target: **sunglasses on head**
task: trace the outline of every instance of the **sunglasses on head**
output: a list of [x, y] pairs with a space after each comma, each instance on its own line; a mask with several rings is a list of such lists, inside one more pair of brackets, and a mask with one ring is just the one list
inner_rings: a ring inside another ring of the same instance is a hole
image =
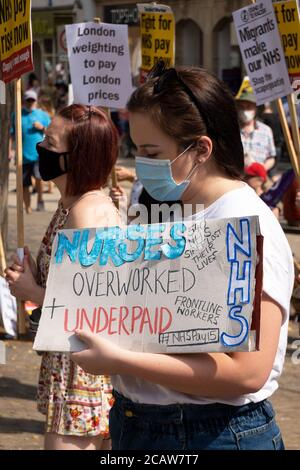
[[215, 133], [210, 124], [205, 112], [202, 108], [201, 104], [192, 91], [186, 84], [182, 79], [175, 68], [167, 68], [165, 62], [160, 59], [154, 66], [150, 71], [147, 77], [147, 80], [158, 78], [157, 79], [154, 84], [153, 89], [153, 94], [158, 94], [166, 90], [169, 81], [175, 79], [181, 86], [184, 91], [196, 107], [206, 126], [208, 133], [216, 138]]

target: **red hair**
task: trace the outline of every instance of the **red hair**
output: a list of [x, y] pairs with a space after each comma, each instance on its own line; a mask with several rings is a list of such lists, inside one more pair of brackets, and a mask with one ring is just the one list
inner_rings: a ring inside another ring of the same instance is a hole
[[69, 123], [66, 127], [67, 141], [69, 150], [68, 163], [67, 184], [66, 193], [71, 196], [80, 195], [91, 190], [99, 189], [105, 185], [116, 161], [118, 156], [118, 133], [113, 123], [105, 112], [96, 107], [74, 104], [61, 110], [58, 115]]

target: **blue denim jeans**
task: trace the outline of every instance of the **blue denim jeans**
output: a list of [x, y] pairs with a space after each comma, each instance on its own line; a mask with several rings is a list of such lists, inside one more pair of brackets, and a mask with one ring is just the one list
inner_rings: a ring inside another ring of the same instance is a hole
[[237, 407], [218, 403], [210, 405], [176, 404], [167, 406], [139, 404], [133, 402], [114, 391], [115, 402], [110, 412], [110, 431], [113, 450], [154, 450], [158, 451], [171, 450], [175, 451], [184, 450], [283, 450], [284, 446], [280, 431], [275, 420], [275, 414], [270, 402], [266, 400]]

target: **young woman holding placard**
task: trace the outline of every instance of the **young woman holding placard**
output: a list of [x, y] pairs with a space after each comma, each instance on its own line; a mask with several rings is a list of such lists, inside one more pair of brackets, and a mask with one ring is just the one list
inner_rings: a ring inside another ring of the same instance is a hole
[[272, 213], [251, 188], [240, 180], [245, 166], [235, 102], [223, 83], [203, 70], [195, 68], [166, 69], [159, 64], [146, 83], [134, 92], [129, 102], [131, 136], [141, 157], [136, 158], [137, 176], [150, 195], [162, 201], [181, 199], [183, 204], [204, 204], [204, 212], [194, 214], [194, 218], [222, 218], [258, 215], [264, 240], [264, 274], [261, 304], [260, 350], [255, 352], [240, 352], [166, 355], [127, 351], [97, 336], [83, 332], [76, 333], [87, 345], [88, 350], [72, 354], [73, 359], [85, 370], [91, 373], [109, 373], [113, 375], [115, 403], [110, 413], [110, 427], [113, 449], [120, 450], [140, 449], [145, 450], [258, 449], [283, 449], [283, 444], [272, 406], [268, 400], [277, 388], [283, 365], [286, 346], [290, 299], [293, 283], [293, 262], [290, 248], [278, 222]]

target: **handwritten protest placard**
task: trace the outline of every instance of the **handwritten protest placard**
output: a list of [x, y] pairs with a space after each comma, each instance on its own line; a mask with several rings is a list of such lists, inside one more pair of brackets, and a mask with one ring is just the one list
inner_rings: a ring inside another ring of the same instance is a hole
[[82, 349], [82, 345], [74, 335], [74, 331], [78, 328], [93, 332], [130, 350], [171, 353], [209, 351], [247, 351], [256, 349], [255, 332], [258, 328], [261, 284], [260, 274], [262, 256], [256, 256], [261, 243], [257, 216], [243, 218], [191, 221], [120, 227], [60, 231], [55, 239], [42, 315], [34, 346], [36, 350], [66, 351]]
[[6, 280], [0, 275], [0, 324], [4, 325], [5, 332], [12, 336], [16, 336], [17, 326], [17, 313], [16, 298], [10, 293], [9, 286]]
[[298, 5], [296, 0], [288, 0], [290, 1], [285, 1], [273, 3], [274, 10], [280, 34], [287, 67], [288, 69], [289, 76], [293, 78], [300, 77], [300, 26]]
[[66, 26], [66, 34], [70, 67], [74, 97], [74, 102], [88, 105], [92, 105], [113, 108], [125, 108], [129, 97], [132, 92], [132, 88], [129, 51], [128, 42], [128, 25], [116, 25], [101, 23], [88, 22]]
[[141, 39], [142, 58], [141, 75], [142, 82], [158, 60], [163, 59], [168, 67], [174, 66], [175, 58], [175, 21], [174, 16], [170, 7], [165, 5], [155, 4], [137, 4], [140, 15]]
[[0, 53], [1, 69], [0, 78], [6, 83], [18, 78], [23, 74], [33, 69], [32, 56], [31, 16], [31, 0], [0, 0]]
[[283, 97], [292, 93], [290, 82], [284, 56], [273, 6], [271, 0], [262, 0], [254, 4], [238, 10], [233, 13], [233, 17], [238, 40], [244, 64], [256, 97], [257, 105]]

